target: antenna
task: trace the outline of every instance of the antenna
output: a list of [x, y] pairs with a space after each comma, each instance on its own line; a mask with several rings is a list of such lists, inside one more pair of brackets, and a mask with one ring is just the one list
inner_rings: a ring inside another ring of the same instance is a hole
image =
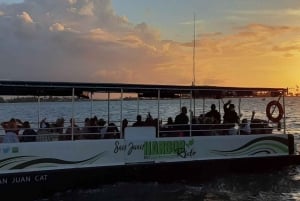
[[195, 25], [195, 12], [194, 15], [194, 32], [193, 47], [193, 80], [192, 84], [194, 87], [195, 83], [195, 51], [196, 41], [195, 36], [196, 32], [195, 28], [196, 30]]
[[[196, 36], [195, 20], [195, 12], [194, 15], [194, 31], [193, 46], [193, 79], [192, 86], [195, 86], [196, 83], [194, 82], [196, 81], [195, 78], [195, 50], [196, 42], [196, 38], [195, 34]], [[196, 115], [196, 105], [195, 101], [196, 95], [194, 90], [193, 106], [194, 107], [193, 110], [194, 108], [193, 112], [194, 110], [194, 115]]]

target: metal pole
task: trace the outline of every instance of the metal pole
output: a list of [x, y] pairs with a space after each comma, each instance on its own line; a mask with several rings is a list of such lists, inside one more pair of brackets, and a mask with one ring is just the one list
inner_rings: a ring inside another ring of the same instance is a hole
[[284, 126], [283, 124], [284, 130], [284, 134], [286, 134], [286, 120], [285, 107], [285, 95], [283, 91], [283, 112], [284, 116], [283, 121]]
[[108, 117], [107, 124], [111, 123], [110, 122], [110, 92], [108, 92], [108, 107], [107, 116], [108, 116], [107, 119]]
[[38, 96], [38, 123], [37, 128], [40, 128], [40, 96]]
[[241, 106], [240, 108], [241, 104], [241, 98], [239, 98], [238, 111], [239, 109], [239, 118], [241, 115]]
[[137, 101], [137, 116], [139, 113], [139, 96], [138, 94]]
[[181, 111], [182, 103], [182, 93], [180, 93], [180, 103], [179, 101], [180, 105], [178, 106], [180, 106], [179, 111]]
[[123, 129], [123, 122], [122, 124], [123, 120], [123, 89], [121, 89], [121, 95], [120, 100], [121, 98], [120, 105], [120, 138], [123, 138], [123, 131], [122, 133]]
[[160, 90], [158, 90], [158, 114], [157, 121], [158, 119], [157, 124], [157, 134], [159, 139], [160, 135]]
[[[192, 125], [193, 111], [190, 109], [190, 123], [189, 121], [190, 125], [190, 136], [192, 136]], [[192, 107], [192, 100], [193, 96], [193, 92], [191, 89], [190, 94], [190, 107], [191, 109]]]
[[76, 89], [72, 88], [72, 115], [71, 128], [72, 142], [74, 139], [74, 102], [75, 90]]
[[203, 96], [203, 114], [205, 114], [205, 98]]
[[93, 92], [91, 92], [91, 105], [90, 116], [92, 119], [93, 115]]
[[221, 114], [221, 102], [219, 98], [218, 103], [219, 111]]

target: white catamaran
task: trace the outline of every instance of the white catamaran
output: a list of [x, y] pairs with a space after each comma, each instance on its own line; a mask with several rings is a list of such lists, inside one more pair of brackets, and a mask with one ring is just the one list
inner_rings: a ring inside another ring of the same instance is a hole
[[[98, 119], [95, 125], [89, 125], [95, 131], [79, 128], [80, 132], [76, 132], [75, 123], [72, 123], [72, 128], [68, 134], [62, 134], [58, 132], [59, 128], [47, 127], [42, 121], [38, 123], [40, 131], [47, 128], [49, 132], [42, 132], [35, 136], [33, 140], [25, 140], [25, 136], [18, 135], [20, 142], [4, 143], [5, 133], [2, 137], [2, 143], [0, 143], [0, 193], [22, 190], [27, 193], [41, 193], [69, 188], [79, 185], [120, 181], [168, 181], [178, 179], [198, 179], [210, 172], [249, 170], [264, 170], [268, 168], [280, 167], [299, 163], [300, 159], [295, 150], [294, 135], [286, 134], [285, 111], [285, 97], [288, 89], [280, 88], [256, 88], [234, 87], [159, 85], [135, 84], [89, 83], [16, 81], [0, 81], [0, 96], [32, 96], [36, 97], [51, 96], [71, 96], [73, 103], [76, 97], [93, 97], [96, 93], [105, 94], [116, 93], [120, 95], [120, 118], [118, 122], [111, 122], [108, 117], [107, 122], [108, 127], [104, 135], [99, 127], [103, 126]], [[193, 100], [202, 99], [209, 99], [263, 97], [269, 96], [274, 99], [266, 105], [267, 122], [253, 118], [247, 133], [241, 132], [242, 122], [202, 121], [191, 112], [188, 122], [176, 122], [167, 126], [160, 121], [160, 101], [164, 99], [189, 99], [192, 107]], [[126, 93], [136, 94], [136, 98], [142, 100], [148, 98], [157, 99], [157, 117], [150, 122], [135, 126], [125, 126], [124, 121], [126, 116], [123, 101]], [[5, 130], [9, 132], [13, 129], [4, 126]]]

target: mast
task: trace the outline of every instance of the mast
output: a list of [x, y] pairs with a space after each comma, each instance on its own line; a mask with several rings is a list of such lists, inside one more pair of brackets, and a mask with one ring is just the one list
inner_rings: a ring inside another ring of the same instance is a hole
[[195, 86], [195, 50], [196, 43], [195, 40], [196, 42], [196, 37], [195, 34], [196, 36], [196, 32], [195, 28], [196, 30], [195, 25], [195, 12], [194, 14], [194, 32], [193, 47], [193, 80], [192, 85]]
[[[195, 44], [196, 38], [195, 34], [196, 36], [195, 23], [195, 12], [194, 14], [194, 32], [193, 36], [194, 34], [193, 39], [193, 79], [192, 86], [195, 86], [195, 50], [196, 42]], [[194, 96], [196, 95], [194, 90], [193, 106], [193, 115], [196, 116], [195, 101], [196, 97]]]

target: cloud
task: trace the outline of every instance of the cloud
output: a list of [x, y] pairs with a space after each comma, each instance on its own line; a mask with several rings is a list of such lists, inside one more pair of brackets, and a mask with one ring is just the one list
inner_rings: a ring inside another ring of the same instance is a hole
[[259, 16], [257, 15], [264, 16], [269, 16], [267, 17], [274, 16], [300, 16], [300, 9], [276, 9], [270, 10], [266, 9], [263, 9], [259, 10], [240, 10], [230, 11], [228, 12], [240, 15], [252, 15]]
[[49, 30], [52, 31], [64, 31], [65, 29], [63, 25], [59, 23], [55, 23], [49, 27]]
[[25, 23], [29, 23], [29, 24], [33, 23], [33, 21], [30, 15], [26, 12], [22, 12], [22, 14], [21, 15], [17, 15], [17, 17], [23, 21]]
[[0, 16], [0, 59], [1, 65], [6, 67], [0, 69], [1, 78], [16, 80], [43, 80], [66, 81], [103, 82], [145, 82], [154, 83], [158, 80], [164, 82], [165, 76], [156, 76], [155, 81], [150, 77], [155, 77], [157, 65], [170, 59], [171, 56], [166, 53], [165, 42], [160, 41], [160, 32], [150, 27], [145, 23], [137, 24], [131, 24], [126, 17], [116, 15], [111, 6], [111, 0], [28, 0], [23, 3], [8, 5], [1, 5], [0, 9], [5, 15]]
[[[193, 57], [193, 41], [182, 43], [171, 40], [162, 40], [158, 30], [144, 22], [137, 24], [130, 22], [126, 16], [120, 16], [115, 13], [110, 0], [26, 0], [22, 3], [5, 5], [0, 5], [0, 69], [0, 79], [21, 80], [66, 81], [99, 82], [123, 82], [173, 84], [190, 84], [192, 79]], [[213, 31], [209, 33], [198, 33], [196, 41], [196, 80], [197, 84], [231, 85], [238, 80], [247, 84], [253, 83], [253, 79], [249, 75], [255, 74], [257, 79], [256, 71], [263, 69], [265, 73], [274, 72], [274, 64], [280, 63], [284, 66], [285, 59], [292, 61], [298, 46], [295, 42], [299, 32], [299, 27], [285, 26], [272, 26], [264, 24], [253, 23], [233, 28], [231, 33], [225, 33], [220, 30]], [[262, 74], [259, 79], [265, 82], [265, 78]]]
[[[289, 41], [285, 38], [290, 37], [290, 43], [296, 43], [293, 39], [295, 34], [296, 35], [300, 32], [300, 27], [280, 26], [273, 26], [261, 24], [247, 24], [249, 25], [234, 28], [234, 32], [231, 34], [225, 34], [220, 32], [210, 33], [199, 33], [196, 42], [196, 47], [198, 55], [204, 56], [205, 58], [210, 57], [237, 58], [241, 56], [245, 56], [249, 57], [254, 56], [261, 56], [265, 55], [274, 51], [283, 50], [287, 50], [287, 48], [283, 49], [279, 47], [282, 41]], [[191, 42], [181, 44], [187, 47], [193, 47], [194, 44], [192, 42]], [[295, 47], [295, 45], [291, 47]]]

